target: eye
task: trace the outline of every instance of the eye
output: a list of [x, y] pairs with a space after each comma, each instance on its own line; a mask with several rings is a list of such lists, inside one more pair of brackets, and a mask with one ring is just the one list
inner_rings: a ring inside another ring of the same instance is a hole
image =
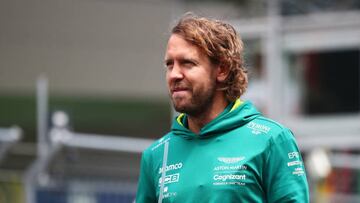
[[173, 66], [173, 61], [166, 61], [165, 64], [165, 68], [167, 69], [171, 69]]
[[196, 66], [196, 64], [193, 60], [185, 59], [182, 61], [182, 64], [186, 67], [191, 67]]

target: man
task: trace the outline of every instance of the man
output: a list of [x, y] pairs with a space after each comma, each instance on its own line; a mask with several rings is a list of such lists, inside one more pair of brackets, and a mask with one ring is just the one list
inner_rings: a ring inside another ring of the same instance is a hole
[[175, 109], [181, 113], [174, 121], [170, 132], [143, 152], [136, 201], [140, 203], [163, 202], [219, 202], [223, 203], [244, 202], [309, 202], [308, 187], [304, 168], [301, 156], [291, 131], [279, 124], [262, 116], [251, 103], [239, 99], [246, 89], [248, 81], [242, 58], [243, 45], [234, 28], [226, 23], [186, 14], [172, 30], [168, 43], [165, 56], [166, 78], [171, 99]]

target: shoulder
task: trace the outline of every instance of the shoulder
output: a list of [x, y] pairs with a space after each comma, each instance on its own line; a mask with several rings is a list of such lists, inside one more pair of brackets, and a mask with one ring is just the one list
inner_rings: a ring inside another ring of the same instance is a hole
[[164, 142], [168, 142], [172, 136], [172, 134], [171, 132], [164, 135], [164, 136], [156, 140], [147, 148], [143, 151], [143, 156], [146, 157], [153, 155], [155, 155], [159, 154], [159, 156], [162, 156], [163, 151], [163, 147], [162, 146], [166, 143]]

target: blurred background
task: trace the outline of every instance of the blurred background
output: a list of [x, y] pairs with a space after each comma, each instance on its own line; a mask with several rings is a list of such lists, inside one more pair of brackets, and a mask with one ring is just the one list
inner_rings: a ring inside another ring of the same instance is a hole
[[227, 21], [236, 27], [245, 43], [245, 60], [249, 71], [250, 81], [248, 92], [242, 98], [251, 100], [264, 114], [285, 124], [293, 130], [304, 158], [311, 190], [311, 202], [332, 202], [341, 203], [360, 202], [360, 0], [354, 0], [270, 0], [61, 0], [0, 0], [0, 203], [90, 203], [120, 203], [131, 202], [135, 198], [141, 151], [168, 131], [174, 114], [167, 95], [163, 57], [169, 30], [179, 17], [187, 11]]

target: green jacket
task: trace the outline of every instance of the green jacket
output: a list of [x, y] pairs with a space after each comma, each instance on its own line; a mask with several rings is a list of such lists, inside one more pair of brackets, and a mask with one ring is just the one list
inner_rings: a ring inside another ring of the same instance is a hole
[[[202, 203], [217, 202], [225, 203], [242, 202], [266, 202], [270, 203], [277, 202], [298, 202], [305, 203], [309, 202], [309, 192], [302, 158], [293, 135], [290, 130], [275, 122], [262, 116], [250, 102], [242, 102], [238, 100], [230, 105], [216, 118], [202, 128], [199, 134], [195, 134], [187, 128], [186, 115], [182, 114], [175, 119], [170, 132], [153, 144], [143, 152], [136, 201], [138, 203], [167, 202], [177, 202], [181, 203], [192, 202]], [[167, 165], [163, 171], [163, 164]]]

